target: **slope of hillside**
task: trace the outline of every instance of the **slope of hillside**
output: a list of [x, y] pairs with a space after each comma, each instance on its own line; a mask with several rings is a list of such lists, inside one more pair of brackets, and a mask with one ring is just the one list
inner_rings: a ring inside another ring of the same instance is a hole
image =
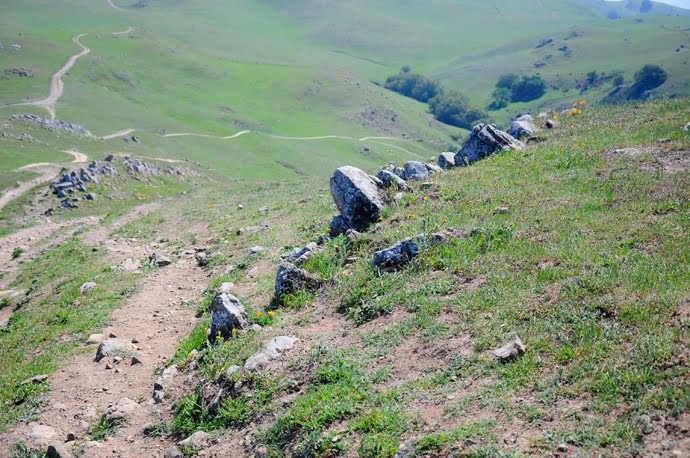
[[[563, 118], [558, 129], [537, 134], [543, 140], [520, 152], [503, 152], [477, 164], [437, 175], [385, 209], [379, 222], [358, 237], [321, 238], [333, 212], [326, 178], [235, 183], [205, 169], [184, 192], [167, 198], [157, 181], [137, 184], [136, 199], [128, 199], [126, 184], [95, 192], [120, 192], [123, 198], [53, 214], [71, 227], [33, 228], [34, 239], [9, 258], [1, 287], [20, 292], [20, 299], [5, 299], [1, 311], [11, 310], [9, 324], [0, 334], [3, 443], [26, 455], [71, 432], [76, 438], [60, 446], [98, 456], [107, 450], [122, 456], [157, 456], [194, 432], [206, 431], [167, 455], [299, 457], [334, 456], [576, 456], [682, 456], [690, 451], [689, 410], [688, 257], [690, 141], [690, 100], [682, 100], [585, 110], [581, 116]], [[272, 302], [277, 267], [293, 248], [321, 239], [322, 244], [303, 267], [325, 282], [318, 292], [295, 294], [277, 308]], [[213, 345], [205, 343], [212, 316], [206, 311], [221, 282], [246, 308], [251, 328]], [[426, 249], [408, 265], [392, 271], [371, 268], [372, 253], [413, 235], [455, 228], [448, 243]], [[258, 373], [235, 372], [267, 340], [280, 335], [297, 335], [299, 342]], [[95, 345], [77, 351], [93, 333], [118, 336], [125, 348], [94, 363]], [[525, 344], [525, 354], [502, 365], [491, 352], [518, 335]], [[144, 264], [134, 272], [117, 267], [155, 252], [169, 256], [172, 264]], [[156, 382], [160, 384], [157, 403], [147, 403]], [[77, 292], [87, 280], [98, 284], [91, 292]], [[129, 406], [126, 413], [114, 418], [115, 406]]]

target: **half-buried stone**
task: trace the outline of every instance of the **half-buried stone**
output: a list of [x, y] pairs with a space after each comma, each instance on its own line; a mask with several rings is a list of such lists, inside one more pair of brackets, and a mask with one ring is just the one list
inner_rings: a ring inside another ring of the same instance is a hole
[[299, 339], [293, 336], [279, 336], [263, 343], [262, 350], [252, 356], [245, 362], [244, 369], [250, 372], [255, 372], [265, 368], [269, 362], [275, 359], [288, 350], [292, 349]]
[[314, 291], [319, 289], [323, 283], [321, 279], [317, 276], [295, 266], [289, 263], [284, 263], [279, 266], [276, 276], [274, 299], [274, 305], [282, 305], [285, 298], [300, 291]]
[[409, 161], [404, 164], [403, 179], [410, 181], [411, 180], [427, 180], [429, 177], [429, 171], [427, 167], [424, 163], [417, 161]]
[[216, 295], [213, 300], [210, 309], [212, 316], [212, 321], [208, 338], [209, 342], [212, 344], [220, 337], [227, 339], [231, 338], [233, 329], [241, 330], [249, 328], [249, 321], [245, 310], [243, 306], [236, 297], [226, 292], [223, 292]]

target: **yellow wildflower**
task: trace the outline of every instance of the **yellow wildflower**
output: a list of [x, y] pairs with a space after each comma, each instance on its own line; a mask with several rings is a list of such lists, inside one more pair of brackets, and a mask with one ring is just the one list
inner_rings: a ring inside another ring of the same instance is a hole
[[259, 318], [260, 318], [262, 314], [261, 311], [257, 311], [256, 313], [256, 317]]
[[276, 312], [270, 311], [269, 310], [268, 314], [270, 317], [274, 317], [275, 313]]

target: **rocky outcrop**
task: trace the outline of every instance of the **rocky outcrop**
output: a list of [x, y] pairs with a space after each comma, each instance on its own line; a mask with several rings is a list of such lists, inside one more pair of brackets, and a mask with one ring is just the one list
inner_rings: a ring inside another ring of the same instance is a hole
[[[386, 204], [381, 190], [383, 183], [378, 179], [357, 168], [350, 166], [337, 168], [330, 180], [331, 192], [337, 207], [341, 214], [337, 223], [332, 222], [331, 230], [340, 228], [362, 230], [378, 220], [381, 211]], [[338, 234], [330, 234], [337, 235], [343, 232], [338, 230]]]
[[319, 289], [322, 284], [322, 280], [317, 276], [297, 267], [293, 264], [288, 263], [284, 263], [279, 266], [276, 277], [274, 300], [275, 305], [281, 305], [285, 297], [301, 291], [314, 291]]
[[468, 165], [491, 155], [500, 150], [521, 150], [525, 148], [525, 144], [504, 132], [497, 129], [495, 125], [478, 124], [473, 129], [470, 135], [459, 152], [455, 155], [455, 162], [456, 166], [461, 166]]
[[59, 176], [57, 180], [52, 182], [50, 186], [58, 197], [63, 198], [76, 191], [82, 192], [86, 192], [93, 186], [98, 184], [104, 177], [111, 176], [117, 173], [116, 169], [108, 164], [102, 164], [98, 161], [94, 161], [85, 168], [82, 168], [77, 171], [64, 172]]
[[59, 120], [52, 120], [29, 114], [15, 114], [10, 118], [14, 121], [24, 121], [39, 125], [44, 128], [52, 131], [61, 130], [73, 134], [80, 135], [95, 139], [98, 138], [82, 126]]
[[213, 344], [219, 336], [224, 339], [228, 339], [232, 337], [233, 329], [240, 330], [249, 328], [249, 321], [244, 307], [236, 297], [226, 292], [223, 292], [216, 295], [213, 300], [210, 309], [212, 316], [212, 321], [210, 329], [209, 342]]
[[531, 137], [539, 130], [537, 126], [534, 122], [532, 116], [528, 115], [524, 115], [517, 118], [512, 122], [507, 134], [517, 139], [524, 137]]

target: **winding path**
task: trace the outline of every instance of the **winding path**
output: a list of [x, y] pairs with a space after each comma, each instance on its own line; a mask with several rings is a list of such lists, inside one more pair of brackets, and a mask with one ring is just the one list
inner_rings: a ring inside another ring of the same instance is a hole
[[118, 36], [127, 34], [132, 32], [135, 29], [131, 26], [129, 26], [125, 31], [117, 32], [112, 32], [112, 36]]
[[[0, 209], [4, 208], [8, 203], [22, 195], [29, 190], [35, 187], [51, 180], [57, 176], [61, 168], [63, 163], [47, 163], [46, 162], [29, 164], [21, 167], [15, 170], [18, 172], [30, 170], [40, 175], [38, 177], [22, 183], [18, 187], [8, 190], [0, 196]], [[75, 157], [71, 164], [86, 163], [89, 157], [82, 153], [72, 150], [63, 151]]]
[[122, 8], [121, 8], [115, 4], [112, 0], [106, 0], [109, 6], [116, 10], [121, 11], [126, 11]]
[[34, 106], [43, 108], [47, 110], [53, 120], [56, 118], [55, 107], [57, 102], [62, 96], [64, 92], [64, 84], [62, 78], [75, 64], [78, 59], [90, 53], [91, 49], [87, 47], [80, 42], [81, 38], [87, 35], [85, 32], [74, 37], [72, 41], [79, 46], [83, 51], [70, 57], [64, 65], [51, 77], [50, 84], [50, 93], [48, 97], [44, 99], [35, 101], [6, 105], [4, 106]]
[[206, 134], [186, 133], [187, 132], [181, 133], [176, 133], [164, 134], [161, 136], [167, 138], [172, 137], [179, 137], [190, 136], [208, 138], [223, 140], [227, 140], [237, 138], [244, 135], [252, 133], [253, 132], [249, 130], [245, 130], [232, 135], [223, 137], [224, 136], [215, 136]]
[[100, 139], [107, 140], [108, 140], [116, 138], [123, 137], [132, 133], [136, 131], [136, 129], [126, 129], [107, 135], [104, 136]]

